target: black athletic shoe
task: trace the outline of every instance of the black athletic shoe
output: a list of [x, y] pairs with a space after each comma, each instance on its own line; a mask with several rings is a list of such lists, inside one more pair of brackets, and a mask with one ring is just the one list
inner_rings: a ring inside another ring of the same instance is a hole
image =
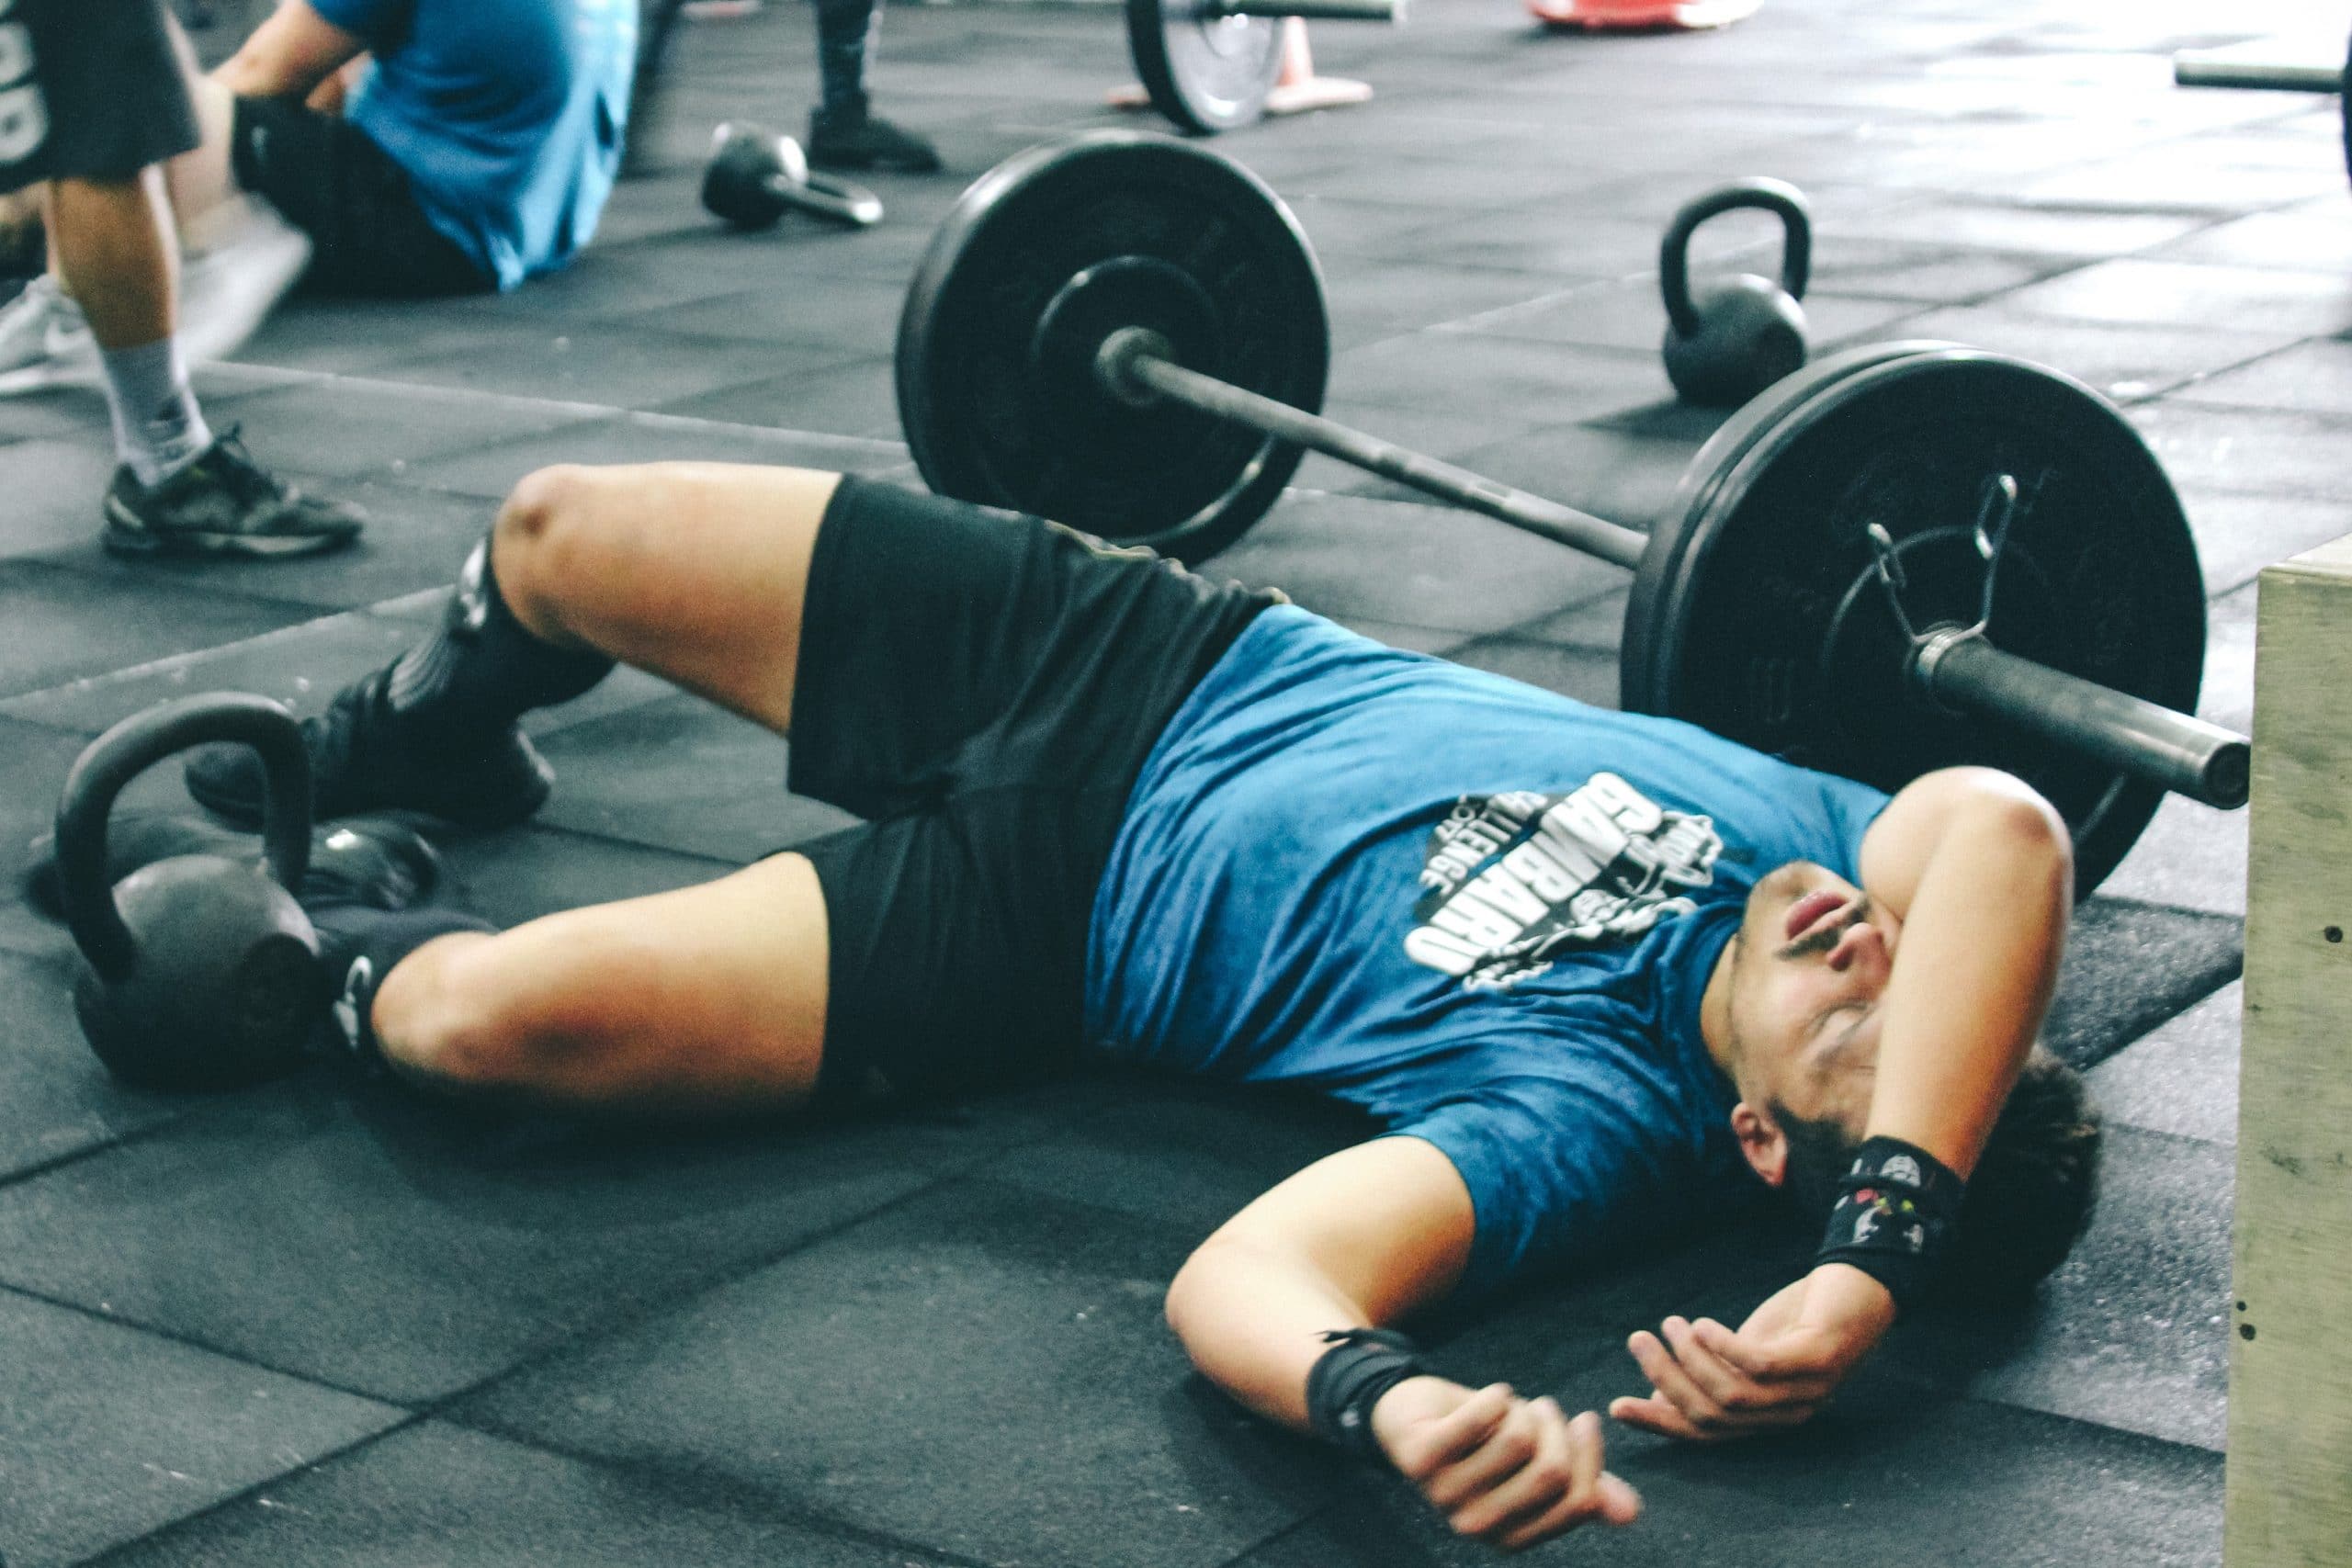
[[232, 427], [186, 467], [153, 488], [141, 485], [127, 467], [118, 469], [104, 501], [105, 548], [126, 555], [224, 556], [277, 558], [319, 553], [348, 546], [363, 529], [364, 515], [349, 505], [311, 497], [258, 467]]
[[[379, 908], [403, 908], [431, 900], [445, 882], [441, 859], [429, 843], [406, 825], [383, 818], [356, 818], [314, 829], [308, 869], [297, 895], [302, 902], [358, 903]], [[189, 814], [153, 811], [119, 813], [108, 825], [107, 877], [110, 886], [142, 867], [178, 855], [210, 854], [260, 865], [263, 858], [258, 840], [251, 834], [227, 829]], [[24, 881], [28, 904], [51, 919], [63, 919], [51, 834], [44, 834], [31, 843]]]
[[[384, 700], [390, 665], [339, 693], [323, 715], [301, 722], [312, 770], [314, 816], [322, 820], [375, 811], [413, 809], [469, 828], [490, 829], [514, 825], [531, 817], [545, 801], [552, 784], [553, 771], [516, 726], [475, 751], [418, 755], [401, 743]], [[248, 747], [215, 745], [197, 749], [185, 765], [186, 787], [198, 803], [232, 822], [255, 827], [261, 820], [265, 795], [260, 758]]]
[[938, 172], [943, 164], [935, 146], [926, 139], [872, 114], [853, 116], [812, 110], [807, 154], [810, 164], [821, 168], [850, 171], [875, 169], [912, 174]]

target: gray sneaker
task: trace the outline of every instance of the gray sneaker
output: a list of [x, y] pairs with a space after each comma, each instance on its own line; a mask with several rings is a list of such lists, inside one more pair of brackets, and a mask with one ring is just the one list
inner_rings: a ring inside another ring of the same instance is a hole
[[54, 386], [95, 384], [99, 375], [98, 349], [79, 305], [62, 293], [52, 277], [43, 275], [33, 277], [15, 299], [0, 309], [0, 396]]
[[187, 466], [153, 488], [141, 485], [127, 467], [119, 468], [106, 496], [104, 547], [123, 555], [235, 556], [275, 558], [320, 553], [347, 545], [363, 530], [364, 513], [347, 504], [311, 497], [258, 467], [232, 427]]

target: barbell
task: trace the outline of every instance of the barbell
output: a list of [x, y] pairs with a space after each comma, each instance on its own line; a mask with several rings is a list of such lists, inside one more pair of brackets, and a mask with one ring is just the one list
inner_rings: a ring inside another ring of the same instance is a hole
[[1261, 118], [1282, 70], [1283, 18], [1399, 22], [1404, 17], [1404, 0], [1126, 0], [1125, 14], [1132, 59], [1152, 106], [1185, 132], [1206, 135], [1251, 124]]
[[2338, 97], [2341, 136], [2347, 170], [2352, 172], [2352, 46], [2348, 46], [2345, 63], [2340, 67], [2332, 62], [2266, 59], [2240, 45], [2222, 49], [2182, 51], [2174, 56], [2174, 80], [2182, 86], [2314, 93]]
[[1097, 131], [1016, 154], [969, 186], [935, 235], [909, 288], [895, 356], [900, 419], [920, 472], [937, 492], [1039, 514], [1196, 563], [1238, 540], [1270, 507], [1308, 448], [1634, 570], [1621, 657], [1623, 705], [1690, 720], [1762, 750], [1892, 790], [1932, 769], [1973, 761], [2018, 773], [2054, 803], [2072, 827], [2084, 893], [2118, 864], [2169, 789], [2225, 807], [2244, 804], [2249, 762], [2245, 739], [2191, 716], [2202, 678], [2206, 604], [2192, 535], [2163, 468], [2119, 412], [2077, 381], [2024, 361], [1945, 344], [1876, 344], [1826, 358], [1776, 384], [1730, 419], [1690, 461], [1667, 514], [1646, 534], [1359, 433], [1319, 415], [1330, 345], [1319, 269], [1295, 217], [1256, 176], [1197, 145], [1131, 131]]

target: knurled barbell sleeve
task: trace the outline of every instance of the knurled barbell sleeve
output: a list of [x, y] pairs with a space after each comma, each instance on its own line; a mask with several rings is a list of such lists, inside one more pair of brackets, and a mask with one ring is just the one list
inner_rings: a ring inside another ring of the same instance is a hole
[[2220, 807], [2237, 808], [2247, 799], [2250, 767], [2248, 739], [2213, 724], [2004, 651], [1979, 636], [1950, 628], [1928, 636], [1913, 660], [1912, 674], [1933, 700], [1949, 708], [1991, 717], [2111, 764], [2132, 777]]

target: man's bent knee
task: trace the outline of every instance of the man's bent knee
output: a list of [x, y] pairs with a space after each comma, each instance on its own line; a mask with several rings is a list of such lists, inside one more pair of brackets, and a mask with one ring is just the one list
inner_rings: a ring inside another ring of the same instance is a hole
[[484, 1093], [526, 1087], [529, 1075], [529, 1041], [466, 976], [465, 951], [490, 940], [487, 936], [469, 933], [444, 938], [419, 948], [384, 978], [375, 996], [370, 1016], [376, 1041], [387, 1063], [406, 1077], [455, 1093]]
[[583, 524], [591, 513], [585, 498], [597, 482], [594, 468], [567, 463], [542, 468], [528, 474], [515, 485], [502, 506], [492, 527], [492, 560], [501, 595], [525, 626], [545, 636], [560, 625], [560, 606], [564, 584], [579, 582], [594, 570], [590, 541], [583, 538]]

